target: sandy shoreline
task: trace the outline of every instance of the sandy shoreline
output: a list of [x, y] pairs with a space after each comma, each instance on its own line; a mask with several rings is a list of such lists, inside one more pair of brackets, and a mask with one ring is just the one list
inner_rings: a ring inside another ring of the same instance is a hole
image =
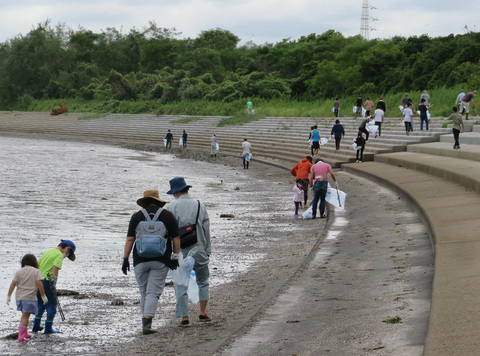
[[[421, 354], [428, 316], [429, 288], [433, 272], [431, 252], [427, 233], [411, 209], [391, 192], [380, 188], [382, 199], [377, 198], [378, 186], [340, 171], [338, 175], [342, 189], [349, 193], [347, 209], [336, 214], [331, 210], [327, 220], [306, 221], [287, 221], [273, 212], [257, 218], [255, 224], [245, 221], [244, 234], [267, 257], [233, 282], [212, 289], [210, 312], [214, 319], [210, 324], [199, 324], [187, 329], [179, 329], [173, 320], [155, 336], [139, 335], [134, 342], [97, 348], [99, 354], [139, 354], [190, 355], [194, 351], [195, 355], [238, 354], [240, 340], [248, 344], [252, 332], [269, 316], [268, 311], [282, 295], [288, 295], [290, 288], [302, 286], [301, 293], [291, 298], [292, 308], [273, 318], [272, 333], [262, 336], [259, 345], [249, 345], [250, 351], [257, 354], [321, 354], [327, 352], [332, 355], [364, 354], [407, 355]], [[291, 189], [293, 178], [286, 170], [254, 162], [249, 173], [254, 181], [266, 181], [251, 187], [252, 191], [259, 190]], [[178, 156], [185, 159], [212, 161], [208, 154], [190, 149], [182, 153], [175, 151]], [[239, 157], [220, 157], [216, 161], [220, 173], [225, 165], [241, 169]], [[117, 142], [116, 145], [132, 149], [149, 150], [150, 145], [132, 145], [127, 142]], [[254, 201], [260, 211], [269, 211], [269, 201]], [[399, 315], [404, 322], [397, 324], [385, 324], [384, 320]], [[336, 229], [340, 231], [334, 239], [329, 239], [328, 232]], [[268, 237], [270, 243], [262, 244], [262, 236]], [[17, 134], [23, 137], [40, 137], [32, 134]], [[47, 139], [61, 139], [53, 135], [47, 135]], [[272, 236], [272, 226], [278, 226], [273, 231], [280, 236]], [[318, 253], [325, 255], [323, 259], [318, 259]], [[192, 307], [192, 316], [197, 313]], [[288, 315], [287, 321], [281, 319]]]

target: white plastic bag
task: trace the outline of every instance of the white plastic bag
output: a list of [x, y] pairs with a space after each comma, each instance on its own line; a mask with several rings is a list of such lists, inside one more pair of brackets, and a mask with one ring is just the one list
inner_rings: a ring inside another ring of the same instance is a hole
[[166, 148], [167, 144], [167, 139], [164, 139], [164, 145]]
[[179, 146], [181, 146], [182, 148], [183, 144], [183, 138], [180, 138], [179, 142]]
[[336, 189], [329, 186], [327, 189], [326, 197], [325, 198], [326, 202], [327, 202], [333, 205], [337, 208], [344, 209], [345, 207], [346, 194], [342, 191]]
[[376, 125], [366, 125], [366, 130], [369, 131], [374, 134], [377, 134], [378, 128], [378, 126]]
[[220, 150], [219, 149], [219, 145], [217, 142], [215, 147], [216, 151]]
[[196, 276], [195, 271], [192, 270], [190, 275], [188, 287], [187, 292], [189, 301], [195, 304], [199, 302], [199, 292], [198, 285], [196, 281]]
[[312, 207], [310, 206], [303, 214], [303, 219], [312, 219], [313, 215], [312, 214]]
[[198, 251], [198, 247], [194, 247], [189, 252], [186, 258], [179, 261], [179, 267], [176, 269], [171, 271], [171, 277], [174, 283], [180, 285], [188, 286], [191, 273], [193, 269], [195, 262], [193, 255]]
[[325, 145], [328, 141], [328, 139], [326, 138], [321, 138], [320, 141], [320, 145]]

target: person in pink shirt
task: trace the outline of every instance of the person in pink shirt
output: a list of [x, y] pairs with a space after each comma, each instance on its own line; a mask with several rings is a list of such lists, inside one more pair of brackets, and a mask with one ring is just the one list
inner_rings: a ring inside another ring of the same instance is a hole
[[338, 187], [338, 184], [336, 180], [336, 177], [330, 165], [321, 161], [322, 160], [317, 159], [316, 164], [312, 166], [311, 171], [310, 178], [310, 187], [314, 187], [313, 188], [314, 197], [312, 201], [312, 219], [316, 219], [316, 214], [318, 202], [320, 199], [320, 218], [325, 218], [325, 206], [326, 204], [325, 199], [327, 191], [328, 185], [328, 174], [330, 174], [335, 183], [335, 186]]
[[374, 105], [372, 101], [367, 97], [367, 99], [364, 104], [364, 107], [366, 111], [365, 115], [366, 117], [370, 116], [371, 110], [372, 110]]

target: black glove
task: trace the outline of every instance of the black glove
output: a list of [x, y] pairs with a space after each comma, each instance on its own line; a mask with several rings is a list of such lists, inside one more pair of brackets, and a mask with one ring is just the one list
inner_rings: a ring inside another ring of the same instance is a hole
[[181, 254], [180, 253], [178, 254], [172, 253], [169, 266], [170, 269], [173, 270], [177, 269], [179, 266], [179, 262]]
[[127, 275], [127, 270], [130, 271], [130, 266], [128, 258], [123, 257], [125, 258], [123, 258], [122, 270], [125, 275]]
[[179, 261], [177, 260], [171, 260], [170, 263], [169, 268], [172, 270], [174, 270], [178, 268], [179, 266]]

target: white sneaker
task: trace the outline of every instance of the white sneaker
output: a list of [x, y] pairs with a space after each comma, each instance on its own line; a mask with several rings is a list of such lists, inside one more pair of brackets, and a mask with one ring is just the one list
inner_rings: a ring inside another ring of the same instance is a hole
[[360, 160], [356, 160], [356, 163], [360, 162], [358, 161]]

